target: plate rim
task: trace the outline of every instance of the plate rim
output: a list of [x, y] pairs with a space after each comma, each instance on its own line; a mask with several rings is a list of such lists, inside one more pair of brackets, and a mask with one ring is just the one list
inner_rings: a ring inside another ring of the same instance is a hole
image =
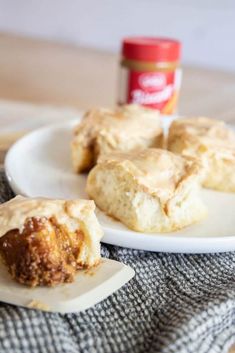
[[58, 128], [68, 126], [74, 127], [81, 119], [81, 117], [79, 117], [75, 119], [70, 119], [67, 121], [56, 123], [48, 124], [46, 125], [30, 131], [13, 143], [8, 150], [5, 156], [4, 163], [4, 167], [3, 169], [5, 173], [8, 182], [14, 193], [19, 194], [23, 196], [30, 197], [30, 196], [25, 193], [17, 184], [14, 180], [12, 175], [10, 171], [10, 160], [11, 156], [18, 147], [20, 145], [26, 140], [34, 135], [38, 135], [37, 134], [54, 128]]

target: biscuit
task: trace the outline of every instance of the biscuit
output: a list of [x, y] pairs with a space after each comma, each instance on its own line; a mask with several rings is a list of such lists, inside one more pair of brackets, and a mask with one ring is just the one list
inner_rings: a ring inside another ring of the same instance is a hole
[[91, 170], [88, 176], [86, 189], [89, 195], [95, 202], [97, 206], [107, 214], [119, 220], [129, 228], [139, 232], [169, 232], [177, 230], [199, 221], [205, 217], [207, 212], [205, 207], [199, 196], [201, 173], [201, 165], [194, 159], [178, 156], [168, 151], [160, 149], [145, 149], [145, 150], [126, 153], [116, 152], [110, 155], [103, 156], [98, 160], [98, 164]]
[[97, 159], [100, 155], [110, 153], [116, 150], [123, 151], [130, 151], [150, 147], [161, 147], [163, 143], [163, 132], [161, 125], [160, 117], [158, 112], [148, 108], [144, 108], [136, 105], [125, 105], [114, 110], [104, 109], [94, 109], [87, 112], [80, 123], [75, 129], [72, 144], [72, 159], [74, 170], [78, 173], [90, 170], [96, 163]]
[[81, 268], [89, 268], [99, 263], [100, 259], [100, 240], [103, 234], [94, 213], [95, 205], [93, 201], [83, 200], [68, 200], [70, 201], [43, 199], [41, 198], [31, 199], [18, 196], [6, 203], [0, 205], [0, 253], [12, 277], [19, 282], [31, 286], [43, 285], [52, 286], [61, 283], [73, 281], [74, 276], [77, 270]]
[[194, 157], [200, 158], [204, 167], [204, 171], [203, 186], [209, 188], [221, 191], [231, 192], [235, 192], [235, 133], [227, 127], [223, 121], [202, 117], [197, 118], [179, 119], [174, 121], [170, 126], [168, 138], [168, 150], [172, 151], [172, 152]]

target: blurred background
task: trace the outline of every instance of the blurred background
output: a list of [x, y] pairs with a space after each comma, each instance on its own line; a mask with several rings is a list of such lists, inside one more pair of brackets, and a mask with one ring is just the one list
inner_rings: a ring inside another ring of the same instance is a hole
[[[19, 106], [8, 105], [8, 101], [16, 101], [73, 108], [82, 110], [97, 106], [113, 106], [117, 100], [117, 88], [121, 41], [123, 37], [133, 35], [167, 36], [182, 40], [183, 52], [182, 58], [183, 68], [183, 81], [178, 112], [182, 115], [207, 115], [231, 121], [235, 116], [234, 98], [235, 94], [235, 0], [70, 0], [0, 0], [0, 129], [5, 122], [5, 116], [12, 115], [18, 127]], [[30, 109], [27, 115], [23, 108], [21, 116], [39, 115], [37, 111], [34, 115]], [[59, 115], [56, 110], [55, 120]], [[22, 127], [22, 117], [20, 121]]]
[[118, 52], [121, 39], [128, 35], [140, 35], [166, 36], [179, 38], [183, 43], [183, 63], [235, 71], [235, 42], [234, 38], [235, 30], [235, 0], [229, 0], [118, 0], [68, 0], [0, 0], [0, 31], [9, 32], [67, 43], [71, 43], [87, 47], [98, 48], [114, 52]]

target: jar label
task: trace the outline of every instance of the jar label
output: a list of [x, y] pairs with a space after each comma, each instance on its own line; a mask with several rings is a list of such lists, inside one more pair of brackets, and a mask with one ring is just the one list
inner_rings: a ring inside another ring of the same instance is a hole
[[130, 71], [124, 68], [123, 69], [127, 72], [123, 72], [121, 77], [122, 93], [122, 97], [120, 96], [121, 103], [133, 103], [157, 109], [163, 114], [170, 114], [174, 113], [176, 107], [179, 89], [180, 89], [181, 79], [181, 71], [182, 70], [178, 69], [174, 71], [166, 72], [144, 72]]

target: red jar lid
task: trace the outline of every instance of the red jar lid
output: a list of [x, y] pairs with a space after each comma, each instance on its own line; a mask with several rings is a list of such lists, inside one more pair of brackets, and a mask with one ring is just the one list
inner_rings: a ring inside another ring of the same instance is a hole
[[146, 61], [163, 62], [175, 62], [179, 61], [181, 52], [181, 43], [177, 40], [172, 39], [168, 38], [146, 37], [128, 37], [123, 39], [122, 46], [122, 54], [125, 59], [134, 60]]

